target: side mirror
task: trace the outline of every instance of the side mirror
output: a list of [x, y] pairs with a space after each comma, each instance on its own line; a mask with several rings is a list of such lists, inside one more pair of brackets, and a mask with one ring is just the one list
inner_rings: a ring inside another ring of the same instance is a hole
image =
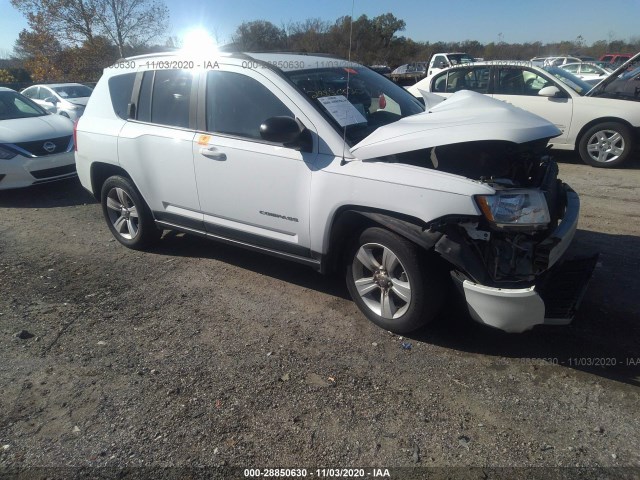
[[555, 86], [548, 86], [543, 88], [538, 92], [539, 97], [540, 96], [554, 98], [558, 98], [564, 96], [560, 90]]
[[50, 103], [54, 105], [55, 105], [58, 103], [58, 99], [56, 97], [52, 96], [45, 98], [44, 102]]
[[281, 143], [285, 146], [294, 148], [305, 151], [311, 151], [311, 134], [305, 127], [294, 118], [286, 116], [277, 116], [266, 119], [260, 126], [260, 135], [264, 140], [277, 143]]

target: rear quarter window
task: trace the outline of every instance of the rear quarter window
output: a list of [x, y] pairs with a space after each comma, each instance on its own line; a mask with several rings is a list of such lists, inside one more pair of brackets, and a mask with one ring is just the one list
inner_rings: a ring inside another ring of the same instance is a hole
[[112, 105], [117, 116], [125, 120], [128, 120], [128, 106], [131, 101], [133, 88], [136, 75], [136, 73], [127, 73], [129, 74], [118, 75], [110, 78], [108, 83]]

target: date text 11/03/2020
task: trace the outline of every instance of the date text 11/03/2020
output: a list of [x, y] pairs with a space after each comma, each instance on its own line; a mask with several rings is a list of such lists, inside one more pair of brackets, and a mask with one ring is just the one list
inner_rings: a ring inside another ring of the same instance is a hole
[[512, 359], [504, 358], [495, 359], [494, 362], [502, 364], [508, 364], [514, 362], [523, 363], [528, 365], [541, 366], [558, 366], [581, 367], [617, 367], [626, 366], [624, 367], [640, 366], [640, 357], [627, 357], [623, 358], [609, 357], [570, 357], [563, 359], [555, 357], [534, 358], [528, 357]]
[[[204, 60], [200, 61], [188, 60], [148, 60], [140, 63], [133, 59], [129, 60], [122, 60], [111, 65], [106, 69], [134, 69], [138, 67], [143, 67], [147, 69], [219, 69], [220, 65], [217, 60]], [[347, 68], [360, 66], [352, 62], [344, 60], [329, 60], [315, 61], [310, 64], [305, 64], [304, 60], [274, 60], [262, 62], [258, 62], [254, 60], [242, 61], [241, 67], [245, 69], [257, 69], [266, 68], [270, 66], [282, 69], [326, 68]]]
[[249, 468], [243, 470], [244, 478], [305, 478], [309, 477], [324, 478], [392, 478], [389, 469], [381, 468], [362, 469], [360, 468], [318, 468], [314, 469], [296, 468]]

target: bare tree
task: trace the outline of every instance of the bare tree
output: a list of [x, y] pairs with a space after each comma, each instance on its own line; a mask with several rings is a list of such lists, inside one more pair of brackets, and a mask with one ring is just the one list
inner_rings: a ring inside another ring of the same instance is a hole
[[150, 41], [163, 35], [168, 29], [169, 12], [165, 4], [158, 0], [96, 0], [96, 18], [103, 35], [111, 39], [118, 49], [119, 54], [122, 58], [127, 47], [138, 47], [146, 44]]

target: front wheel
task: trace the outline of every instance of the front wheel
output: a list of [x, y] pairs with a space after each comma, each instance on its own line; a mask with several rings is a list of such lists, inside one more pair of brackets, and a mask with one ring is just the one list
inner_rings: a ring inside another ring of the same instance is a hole
[[433, 319], [439, 311], [442, 301], [442, 286], [434, 272], [429, 272], [424, 264], [420, 250], [416, 245], [383, 228], [373, 227], [363, 231], [348, 253], [346, 259], [346, 283], [353, 300], [369, 320], [387, 330], [397, 333], [408, 333], [425, 325]]
[[579, 146], [579, 153], [583, 161], [591, 166], [605, 168], [614, 168], [620, 166], [629, 156], [634, 148], [632, 132], [626, 125], [616, 122], [603, 122], [592, 127], [584, 133], [580, 139]]
[[149, 246], [160, 238], [162, 232], [156, 228], [153, 218], [147, 206], [130, 179], [120, 176], [112, 176], [104, 182], [101, 192], [101, 200], [103, 213], [109, 228], [116, 239], [125, 246], [134, 249], [143, 249]]

